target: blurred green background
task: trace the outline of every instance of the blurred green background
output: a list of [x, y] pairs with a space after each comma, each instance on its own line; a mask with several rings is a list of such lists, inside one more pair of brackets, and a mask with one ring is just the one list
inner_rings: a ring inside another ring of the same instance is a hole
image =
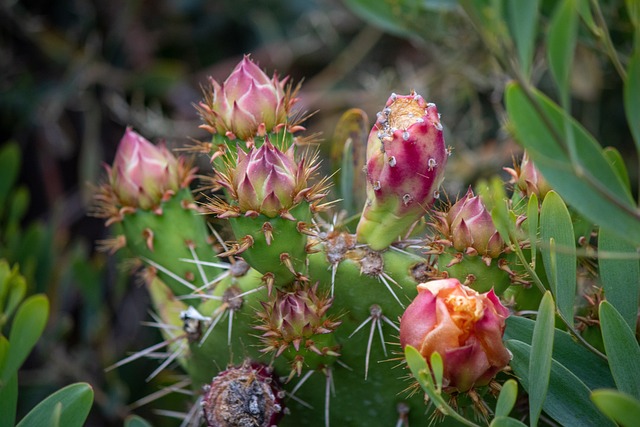
[[[451, 1], [425, 1], [403, 28], [367, 14], [356, 0], [265, 0], [51, 1], [4, 1], [0, 5], [0, 142], [18, 146], [21, 167], [0, 169], [0, 185], [12, 189], [0, 213], [0, 257], [19, 264], [30, 285], [30, 293], [45, 292], [53, 303], [47, 331], [20, 373], [20, 417], [50, 392], [72, 382], [87, 381], [95, 388], [95, 402], [87, 426], [117, 426], [133, 411], [160, 425], [174, 425], [175, 421], [154, 413], [150, 406], [135, 407], [138, 400], [175, 381], [176, 372], [167, 371], [148, 383], [144, 379], [158, 364], [152, 360], [141, 360], [107, 373], [103, 369], [132, 352], [160, 341], [158, 332], [140, 324], [149, 320], [146, 290], [108, 254], [98, 251], [96, 242], [109, 237], [102, 221], [89, 215], [92, 193], [91, 184], [103, 180], [103, 164], [111, 162], [126, 125], [154, 141], [165, 139], [170, 147], [179, 147], [193, 139], [206, 139], [209, 135], [198, 128], [199, 120], [193, 105], [202, 98], [200, 87], [209, 75], [221, 82], [246, 52], [270, 74], [290, 75], [294, 82], [303, 81], [299, 105], [304, 111], [317, 112], [305, 123], [309, 134], [320, 132], [326, 154], [338, 117], [349, 108], [360, 107], [373, 119], [391, 92], [408, 93], [412, 88], [439, 107], [448, 144], [455, 147], [445, 182], [446, 193], [451, 199], [476, 180], [502, 172], [522, 151], [501, 127], [504, 116], [502, 97], [505, 79], [472, 28]], [[579, 44], [572, 84], [575, 116], [599, 139], [625, 153], [633, 152], [620, 97], [620, 82], [611, 66], [589, 46]], [[614, 39], [624, 44], [629, 31], [621, 0], [602, 4]], [[543, 90], [550, 85], [543, 59], [534, 62], [534, 78]], [[166, 397], [161, 406], [169, 410], [184, 411], [180, 397]], [[198, 165], [207, 172], [206, 158]], [[543, 2], [547, 11], [554, 2]]]

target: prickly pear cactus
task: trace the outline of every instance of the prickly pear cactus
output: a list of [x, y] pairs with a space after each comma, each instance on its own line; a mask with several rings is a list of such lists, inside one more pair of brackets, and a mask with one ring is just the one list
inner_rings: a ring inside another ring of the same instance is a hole
[[[190, 377], [174, 387], [189, 388], [194, 394], [183, 425], [233, 426], [310, 425], [359, 426], [422, 425], [433, 410], [405, 365], [403, 348], [407, 342], [419, 347], [426, 333], [442, 355], [446, 367], [444, 385], [462, 412], [486, 413], [484, 400], [492, 401], [497, 387], [494, 377], [507, 366], [509, 355], [501, 341], [507, 311], [498, 298], [508, 287], [524, 285], [508, 264], [511, 248], [503, 241], [481, 199], [470, 191], [451, 207], [434, 209], [450, 151], [445, 144], [438, 109], [415, 92], [405, 95], [392, 94], [377, 116], [367, 142], [365, 163], [366, 201], [354, 231], [342, 224], [329, 196], [329, 178], [320, 175], [317, 154], [305, 141], [294, 107], [296, 89], [276, 76], [270, 78], [246, 56], [223, 84], [212, 80], [197, 108], [212, 139], [193, 149], [211, 160], [211, 169], [198, 171], [213, 183], [214, 190], [193, 194], [188, 187], [195, 174], [184, 159], [152, 144], [129, 128], [124, 135], [114, 165], [108, 169], [108, 182], [99, 187], [97, 212], [115, 229], [116, 237], [106, 245], [111, 250], [125, 249], [141, 266], [154, 306], [154, 317], [166, 340], [117, 363], [116, 367], [165, 348], [167, 355], [150, 378], [177, 361]], [[425, 285], [443, 278], [452, 292]], [[420, 347], [428, 361], [428, 344]], [[492, 351], [486, 351], [489, 335]]]

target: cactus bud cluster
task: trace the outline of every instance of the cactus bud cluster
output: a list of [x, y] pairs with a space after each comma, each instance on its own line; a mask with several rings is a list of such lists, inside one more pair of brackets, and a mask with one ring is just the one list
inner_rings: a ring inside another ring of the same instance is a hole
[[438, 194], [438, 189], [444, 177], [444, 167], [448, 156], [443, 137], [443, 128], [435, 105], [424, 100], [420, 95], [414, 92], [405, 96], [392, 94], [382, 111], [378, 113], [376, 122], [371, 131], [367, 144], [366, 164], [367, 184], [367, 200], [356, 233], [359, 242], [368, 244], [374, 250], [382, 249], [407, 232], [416, 221], [423, 216]]

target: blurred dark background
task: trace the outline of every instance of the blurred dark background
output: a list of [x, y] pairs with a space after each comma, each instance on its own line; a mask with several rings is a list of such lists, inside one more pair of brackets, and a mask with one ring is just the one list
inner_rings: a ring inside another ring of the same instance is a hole
[[[502, 91], [505, 81], [481, 46], [473, 29], [461, 16], [446, 10], [432, 10], [424, 23], [429, 38], [402, 38], [366, 23], [338, 0], [201, 0], [113, 1], [63, 0], [17, 1], [3, 0], [0, 6], [0, 144], [17, 143], [21, 154], [21, 167], [11, 203], [18, 204], [19, 230], [8, 230], [8, 218], [0, 219], [0, 256], [20, 265], [32, 292], [46, 292], [53, 306], [47, 330], [20, 375], [20, 417], [50, 392], [72, 382], [87, 381], [95, 388], [95, 402], [87, 426], [117, 426], [133, 410], [129, 405], [172, 381], [170, 371], [147, 383], [144, 379], [158, 364], [143, 359], [106, 374], [103, 369], [130, 353], [159, 341], [157, 331], [139, 325], [149, 319], [147, 293], [124, 269], [116, 267], [118, 258], [96, 250], [96, 241], [109, 237], [102, 221], [88, 215], [92, 194], [90, 185], [103, 179], [103, 164], [110, 163], [126, 126], [130, 125], [153, 142], [163, 139], [176, 148], [193, 139], [206, 139], [193, 105], [202, 98], [200, 87], [209, 75], [221, 82], [247, 52], [268, 74], [290, 75], [294, 82], [303, 81], [299, 105], [309, 112], [319, 111], [306, 122], [308, 133], [321, 132], [327, 146], [340, 115], [349, 108], [360, 107], [373, 119], [391, 92], [406, 93], [413, 89], [439, 106], [448, 143], [455, 148], [445, 184], [451, 198], [468, 185], [499, 172], [521, 153], [517, 145], [501, 131]], [[581, 73], [575, 77], [577, 98], [583, 102], [576, 111], [596, 134], [603, 132], [599, 105], [611, 102], [611, 120], [624, 120], [621, 103], [607, 98], [607, 76], [611, 73], [588, 49], [577, 52]], [[153, 413], [148, 405], [134, 411], [160, 425], [174, 423]], [[184, 411], [179, 399], [168, 397], [162, 407]]]

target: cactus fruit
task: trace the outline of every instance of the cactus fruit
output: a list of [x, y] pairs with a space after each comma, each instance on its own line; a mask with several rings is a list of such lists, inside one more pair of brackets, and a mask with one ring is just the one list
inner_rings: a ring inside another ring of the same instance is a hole
[[367, 199], [356, 233], [359, 242], [368, 244], [374, 250], [382, 250], [399, 237], [403, 237], [415, 222], [424, 215], [438, 194], [438, 189], [443, 179], [447, 153], [442, 132], [443, 128], [435, 105], [427, 102], [419, 95], [414, 92], [405, 96], [392, 94], [388, 100], [384, 109], [378, 113], [376, 122], [371, 131], [367, 144], [366, 166], [367, 180]]
[[[456, 265], [444, 266], [439, 259], [457, 253], [480, 264], [488, 272], [496, 270], [508, 276], [499, 263], [505, 248], [480, 200], [470, 192], [447, 213], [433, 213], [435, 236], [404, 239], [416, 222], [428, 213], [442, 179], [448, 155], [437, 108], [417, 94], [390, 96], [368, 138], [366, 166], [366, 202], [355, 234], [345, 226], [322, 216], [329, 177], [321, 177], [316, 157], [301, 149], [300, 138], [293, 134], [303, 129], [290, 118], [290, 106], [295, 102], [290, 89], [283, 88], [287, 79], [269, 78], [246, 56], [222, 85], [213, 80], [198, 108], [212, 139], [194, 150], [211, 156], [210, 180], [217, 185], [197, 205], [186, 186], [194, 175], [183, 160], [144, 142], [129, 129], [124, 138], [140, 145], [134, 151], [125, 144], [109, 172], [111, 179], [99, 192], [100, 212], [121, 233], [115, 241], [148, 266], [146, 275], [157, 317], [168, 329], [162, 332], [173, 355], [161, 367], [177, 358], [188, 374], [199, 403], [189, 414], [198, 414], [210, 426], [245, 425], [394, 425], [419, 424], [428, 408], [421, 395], [408, 393], [407, 370], [385, 362], [402, 360], [402, 346], [407, 343], [444, 354], [449, 389], [461, 392], [483, 386], [509, 361], [501, 341], [506, 313], [493, 291], [480, 294], [452, 279], [434, 283], [429, 280], [451, 274]], [[432, 324], [425, 326], [416, 307], [433, 304], [451, 325], [442, 345], [459, 338], [458, 347], [424, 344], [443, 324], [433, 311], [425, 318]], [[216, 231], [227, 224], [234, 240], [224, 243]], [[213, 231], [222, 250], [216, 253], [208, 229]], [[414, 247], [424, 241], [430, 242], [427, 247]], [[181, 325], [181, 332], [168, 333]]]

